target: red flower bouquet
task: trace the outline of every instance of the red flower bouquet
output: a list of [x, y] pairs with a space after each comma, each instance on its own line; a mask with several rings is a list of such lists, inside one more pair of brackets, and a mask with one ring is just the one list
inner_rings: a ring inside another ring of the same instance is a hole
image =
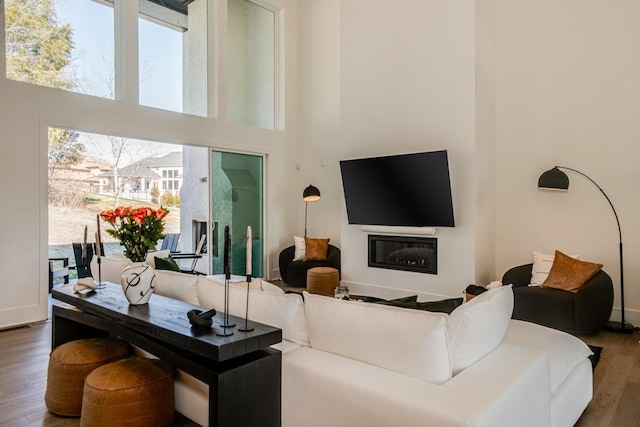
[[141, 207], [137, 208], [127, 207], [119, 207], [114, 210], [107, 210], [100, 213], [100, 217], [111, 225], [113, 229], [107, 229], [108, 233], [119, 240], [120, 244], [125, 247], [124, 255], [133, 262], [141, 262], [145, 261], [148, 250], [155, 250], [156, 244], [158, 240], [164, 237], [164, 224], [163, 220], [169, 212], [161, 206], [159, 209], [153, 209], [149, 207]]

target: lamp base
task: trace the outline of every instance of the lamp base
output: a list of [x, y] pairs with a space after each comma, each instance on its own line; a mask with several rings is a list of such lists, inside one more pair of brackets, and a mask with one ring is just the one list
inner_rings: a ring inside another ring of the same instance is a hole
[[610, 321], [605, 324], [604, 330], [612, 332], [621, 333], [631, 333], [635, 330], [634, 326], [627, 322], [622, 323], [618, 321]]

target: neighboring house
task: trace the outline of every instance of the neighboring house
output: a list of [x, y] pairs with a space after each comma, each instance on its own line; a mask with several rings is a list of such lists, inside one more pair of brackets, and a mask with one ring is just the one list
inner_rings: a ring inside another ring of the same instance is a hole
[[54, 180], [75, 182], [85, 186], [88, 193], [102, 193], [106, 185], [106, 181], [102, 178], [103, 174], [108, 174], [113, 172], [113, 165], [100, 158], [87, 158], [80, 163], [72, 165], [69, 167], [63, 167], [51, 164], [48, 166], [49, 172], [49, 179]]
[[100, 177], [107, 183], [104, 192], [113, 193], [116, 185], [122, 187], [122, 194], [128, 197], [148, 200], [151, 198], [150, 194], [150, 190], [155, 187], [162, 193], [169, 191], [175, 195], [179, 193], [183, 179], [183, 163], [181, 151], [175, 151], [162, 156], [152, 157], [148, 157], [121, 168], [103, 173]]

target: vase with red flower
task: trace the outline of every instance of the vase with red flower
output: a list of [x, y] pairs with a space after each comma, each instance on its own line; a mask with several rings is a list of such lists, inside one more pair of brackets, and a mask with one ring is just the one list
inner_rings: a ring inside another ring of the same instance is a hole
[[107, 210], [100, 213], [100, 217], [111, 225], [111, 229], [107, 229], [107, 233], [116, 238], [124, 248], [124, 255], [131, 261], [130, 265], [123, 270], [121, 278], [121, 284], [126, 297], [130, 304], [140, 305], [148, 302], [153, 292], [155, 285], [155, 269], [146, 263], [147, 253], [151, 250], [155, 250], [158, 240], [163, 237], [164, 227], [164, 219], [169, 212], [162, 207], [155, 209], [148, 207], [119, 207], [113, 210]]

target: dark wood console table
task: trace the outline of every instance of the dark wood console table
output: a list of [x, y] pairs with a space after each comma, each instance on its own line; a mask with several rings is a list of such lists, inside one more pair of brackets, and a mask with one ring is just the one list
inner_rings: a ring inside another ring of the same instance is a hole
[[[254, 322], [248, 323], [256, 329], [250, 332], [241, 332], [234, 328], [228, 328], [235, 333], [228, 337], [217, 336], [215, 331], [221, 331], [222, 313], [216, 314], [212, 329], [204, 331], [192, 329], [186, 314], [191, 309], [204, 309], [176, 300], [154, 294], [147, 305], [129, 305], [120, 285], [107, 284], [106, 288], [84, 294], [74, 292], [71, 285], [60, 285], [53, 288], [52, 297], [60, 302], [54, 301], [52, 316], [52, 348], [75, 339], [102, 336], [117, 336], [149, 352], [209, 385], [209, 426], [281, 426], [281, 353], [268, 347], [283, 340], [281, 329]], [[244, 325], [244, 319], [228, 316], [238, 325]]]

